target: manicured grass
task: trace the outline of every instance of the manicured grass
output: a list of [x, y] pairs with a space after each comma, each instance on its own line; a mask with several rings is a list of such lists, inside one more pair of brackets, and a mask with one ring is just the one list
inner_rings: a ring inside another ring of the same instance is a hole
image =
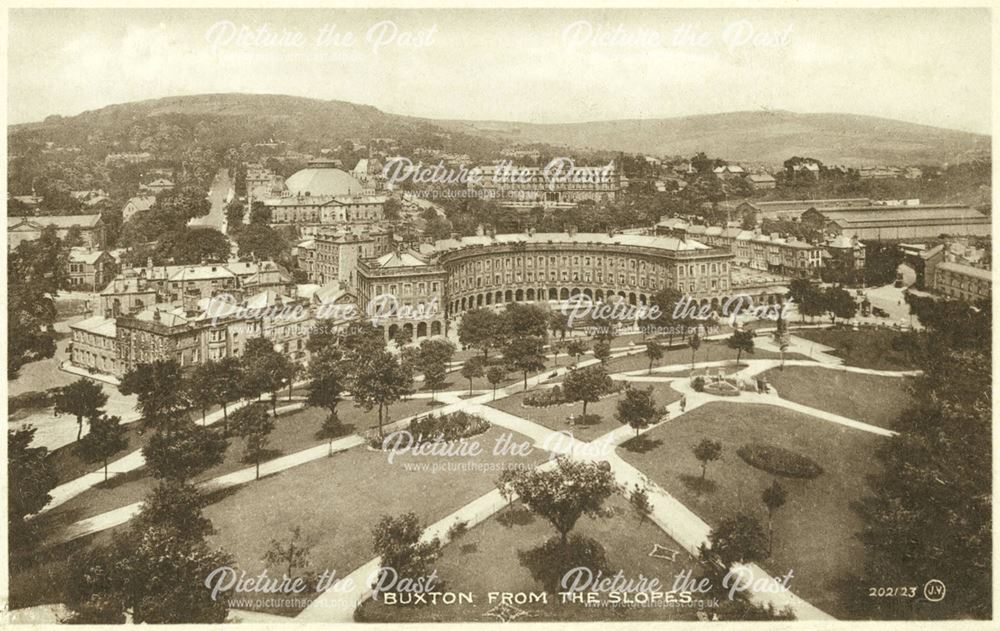
[[783, 371], [776, 368], [762, 374], [782, 397], [798, 403], [882, 427], [890, 428], [913, 401], [909, 390], [913, 383], [913, 379], [870, 375], [839, 371], [835, 369], [804, 367], [786, 367]]
[[[906, 350], [904, 333], [890, 330], [869, 328], [857, 331], [837, 328], [839, 329], [802, 329], [793, 331], [793, 335], [837, 349], [832, 354], [844, 359], [845, 365], [882, 370], [910, 370], [919, 368], [909, 356]], [[893, 348], [893, 340], [898, 340], [897, 344], [901, 343], [899, 351]]]
[[[550, 523], [517, 505], [505, 509], [467, 532], [445, 547], [435, 566], [446, 591], [473, 593], [473, 603], [447, 606], [388, 606], [372, 599], [364, 602], [355, 619], [385, 622], [498, 622], [497, 618], [484, 615], [499, 603], [489, 601], [489, 592], [543, 592], [544, 588], [522, 561], [521, 555], [543, 544], [556, 534]], [[572, 532], [596, 540], [605, 550], [609, 576], [620, 570], [629, 578], [645, 577], [659, 579], [664, 590], [669, 590], [677, 573], [687, 568], [698, 574], [699, 566], [682, 548], [648, 520], [641, 520], [625, 499], [617, 495], [604, 503], [610, 516], [598, 518], [582, 517]], [[536, 603], [516, 606], [530, 613], [515, 622], [630, 620], [695, 620], [695, 608], [611, 607], [588, 607], [578, 603], [562, 603], [558, 595], [549, 593], [546, 604]], [[673, 561], [648, 556], [655, 543], [680, 552]]]
[[[78, 441], [56, 449], [49, 454], [48, 458], [55, 468], [58, 484], [62, 484], [95, 471], [103, 470], [103, 462], [90, 460], [84, 457], [82, 446]], [[144, 437], [140, 432], [140, 422], [135, 422], [124, 425], [124, 435], [127, 441], [127, 446], [108, 459], [110, 463], [143, 446], [148, 438], [148, 432]]]
[[[319, 573], [329, 569], [341, 578], [373, 558], [371, 530], [381, 516], [415, 512], [425, 525], [433, 523], [493, 489], [502, 466], [535, 466], [547, 457], [541, 450], [533, 449], [529, 456], [496, 456], [491, 453], [498, 438], [512, 433], [496, 426], [481, 435], [467, 440], [481, 444], [484, 453], [476, 457], [440, 457], [401, 455], [390, 464], [386, 454], [359, 447], [297, 467], [235, 490], [204, 511], [218, 532], [211, 540], [235, 557], [236, 567], [254, 576], [266, 565], [262, 559], [272, 539], [288, 539], [290, 528], [299, 527], [303, 536], [314, 543], [309, 555], [309, 568]], [[406, 468], [410, 466], [445, 465], [461, 466], [471, 462], [484, 466], [485, 470], [432, 471]], [[273, 614], [294, 615], [298, 610], [266, 610]], [[281, 575], [282, 568], [269, 568], [269, 575]], [[523, 443], [529, 439], [515, 433], [514, 440]], [[316, 594], [302, 594], [302, 598], [311, 598]]]
[[[794, 569], [791, 590], [833, 616], [846, 614], [836, 582], [861, 567], [865, 558], [862, 544], [854, 536], [861, 530], [861, 519], [851, 510], [851, 503], [869, 494], [864, 479], [878, 468], [872, 453], [886, 438], [768, 405], [709, 403], [652, 430], [637, 441], [629, 441], [618, 450], [619, 455], [645, 473], [711, 525], [743, 509], [756, 515], [766, 529], [767, 515], [760, 494], [776, 477], [746, 464], [735, 452], [743, 443], [758, 442], [776, 445], [814, 459], [825, 471], [813, 480], [779, 478], [788, 493], [787, 504], [776, 512], [774, 520], [774, 554], [761, 564], [777, 577]], [[709, 464], [706, 484], [699, 483], [701, 467], [691, 450], [704, 437], [723, 442], [723, 459]]]
[[[622, 395], [609, 396], [587, 405], [587, 415], [600, 415], [600, 422], [587, 425], [570, 425], [567, 421], [567, 417], [582, 414], [583, 406], [581, 402], [541, 408], [521, 405], [526, 393], [519, 393], [487, 404], [490, 406], [538, 423], [550, 429], [570, 431], [576, 438], [586, 441], [591, 441], [621, 426], [615, 416], [617, 404]], [[661, 407], [679, 399], [683, 396], [671, 388], [668, 383], [635, 383], [632, 387], [641, 388], [653, 387], [654, 395], [657, 405]]]
[[[92, 488], [37, 518], [49, 530], [142, 500], [155, 486], [156, 482], [144, 467], [127, 474], [110, 479], [107, 484]], [[289, 454], [325, 442], [315, 436], [328, 412], [320, 408], [307, 408], [303, 410], [279, 416], [274, 430], [269, 437], [267, 459]], [[346, 433], [357, 433], [377, 426], [377, 410], [368, 412], [345, 400], [337, 409]], [[252, 465], [243, 459], [244, 441], [233, 436], [223, 462], [198, 476], [195, 482], [211, 479]], [[391, 421], [426, 412], [441, 404], [432, 405], [428, 399], [414, 399], [391, 406]]]

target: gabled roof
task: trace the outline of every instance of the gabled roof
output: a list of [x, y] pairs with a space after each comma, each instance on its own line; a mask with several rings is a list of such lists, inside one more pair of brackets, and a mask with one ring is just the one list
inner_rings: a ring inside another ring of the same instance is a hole
[[24, 224], [43, 228], [52, 225], [59, 229], [66, 229], [76, 226], [83, 228], [93, 228], [100, 222], [101, 214], [92, 214], [88, 215], [55, 215], [24, 217], [15, 223], [9, 224], [8, 231]]
[[381, 268], [414, 267], [426, 266], [427, 263], [413, 254], [406, 252], [400, 253], [392, 252], [377, 258], [373, 267]]
[[106, 318], [102, 316], [92, 316], [92, 317], [70, 324], [70, 328], [105, 337], [115, 338], [117, 334], [116, 331], [116, 321], [112, 318]]
[[82, 263], [91, 265], [97, 262], [106, 252], [102, 250], [91, 250], [84, 248], [75, 247], [70, 249], [69, 256], [69, 262], [74, 263]]

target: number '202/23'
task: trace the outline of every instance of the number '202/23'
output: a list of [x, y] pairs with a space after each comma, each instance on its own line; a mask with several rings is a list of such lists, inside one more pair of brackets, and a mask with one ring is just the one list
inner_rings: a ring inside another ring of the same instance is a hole
[[911, 598], [916, 596], [916, 586], [902, 586], [900, 587], [869, 587], [869, 597], [904, 597]]

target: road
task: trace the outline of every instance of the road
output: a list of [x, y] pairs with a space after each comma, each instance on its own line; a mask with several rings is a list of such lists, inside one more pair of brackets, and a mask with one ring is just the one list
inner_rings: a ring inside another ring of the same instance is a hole
[[216, 175], [209, 190], [208, 197], [211, 203], [211, 209], [208, 215], [192, 219], [188, 226], [213, 228], [225, 233], [226, 229], [226, 222], [225, 209], [227, 202], [234, 193], [233, 188], [233, 183], [226, 168], [221, 168]]

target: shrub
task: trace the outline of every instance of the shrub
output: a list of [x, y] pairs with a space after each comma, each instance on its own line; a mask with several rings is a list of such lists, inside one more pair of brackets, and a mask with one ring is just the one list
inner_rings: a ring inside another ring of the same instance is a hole
[[468, 522], [460, 520], [452, 524], [447, 531], [447, 536], [449, 541], [454, 540], [465, 534], [468, 530]]
[[741, 446], [736, 453], [749, 465], [776, 475], [795, 478], [812, 479], [823, 473], [822, 467], [810, 458], [777, 446], [758, 443], [752, 443]]
[[526, 406], [535, 407], [545, 407], [562, 404], [566, 402], [562, 389], [558, 384], [550, 389], [534, 391], [525, 396], [523, 401]]
[[691, 383], [693, 389], [697, 392], [704, 392], [705, 381], [704, 377], [700, 376], [696, 376]]
[[490, 423], [481, 417], [462, 411], [457, 411], [452, 413], [439, 416], [427, 416], [415, 419], [411, 422], [409, 430], [416, 441], [420, 442], [438, 440], [451, 441], [483, 433], [491, 427]]

